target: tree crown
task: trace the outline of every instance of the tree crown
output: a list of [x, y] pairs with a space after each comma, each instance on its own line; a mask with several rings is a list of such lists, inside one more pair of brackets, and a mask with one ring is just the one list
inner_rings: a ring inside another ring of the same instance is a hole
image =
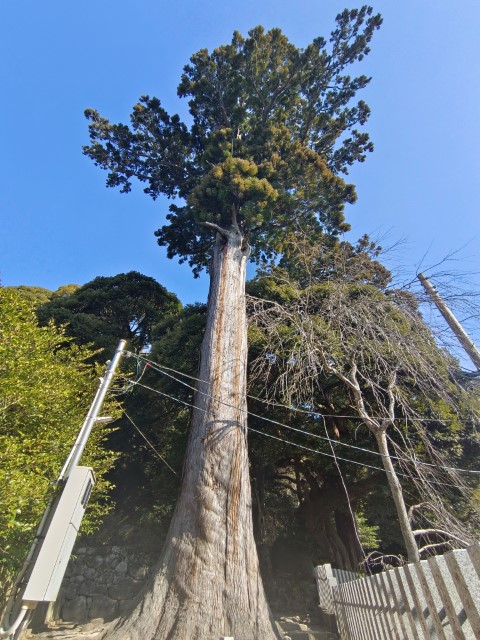
[[208, 264], [213, 231], [224, 235], [232, 226], [244, 235], [251, 247], [254, 261], [268, 258], [280, 253], [287, 229], [301, 228], [316, 236], [326, 233], [334, 236], [349, 228], [344, 219], [344, 204], [356, 200], [354, 188], [340, 177], [355, 161], [362, 161], [373, 148], [367, 133], [357, 131], [369, 117], [369, 107], [361, 100], [352, 106], [354, 95], [368, 84], [369, 78], [363, 75], [351, 77], [345, 69], [368, 54], [370, 41], [382, 19], [365, 6], [360, 9], [346, 10], [337, 16], [336, 27], [328, 40], [317, 38], [304, 49], [296, 48], [278, 28], [266, 32], [260, 26], [251, 30], [246, 38], [235, 32], [230, 44], [195, 53], [184, 70], [178, 90], [179, 97], [188, 97], [192, 124], [188, 128], [177, 115], [169, 116], [157, 98], [143, 96], [133, 110], [130, 126], [111, 123], [93, 110], [87, 110], [91, 143], [83, 152], [108, 172], [107, 186], [120, 186], [122, 192], [130, 191], [133, 177], [147, 184], [144, 191], [155, 199], [162, 193], [170, 198], [181, 198], [181, 204], [171, 204], [168, 223], [156, 232], [159, 244], [167, 246], [168, 257], [179, 256], [180, 261], [188, 260], [196, 273]]
[[[17, 571], [27, 552], [47, 502], [54, 488], [53, 482], [58, 475], [74, 442], [97, 386], [97, 375], [101, 371], [89, 363], [96, 354], [89, 348], [77, 345], [52, 323], [44, 327], [38, 326], [33, 303], [20, 291], [0, 287], [0, 374], [2, 381], [0, 392], [0, 448], [3, 454], [0, 470], [0, 570], [3, 566], [9, 572]], [[99, 425], [93, 430], [82, 461], [94, 467], [98, 481], [95, 486], [92, 502], [82, 526], [85, 531], [98, 525], [100, 517], [111, 509], [112, 503], [107, 497], [111, 486], [105, 475], [112, 467], [116, 456], [106, 445], [105, 440], [111, 431], [110, 427]], [[109, 415], [118, 416], [120, 404], [116, 401], [106, 400], [105, 409]]]
[[42, 324], [54, 320], [57, 325], [67, 325], [66, 332], [81, 344], [91, 344], [110, 353], [114, 351], [119, 339], [123, 338], [128, 340], [130, 349], [139, 351], [151, 343], [153, 327], [167, 316], [181, 307], [181, 303], [175, 295], [169, 292], [153, 278], [134, 271], [124, 274], [119, 274], [109, 277], [98, 277], [82, 286], [75, 289], [63, 287], [58, 290], [64, 295], [57, 295], [37, 309], [37, 314]]

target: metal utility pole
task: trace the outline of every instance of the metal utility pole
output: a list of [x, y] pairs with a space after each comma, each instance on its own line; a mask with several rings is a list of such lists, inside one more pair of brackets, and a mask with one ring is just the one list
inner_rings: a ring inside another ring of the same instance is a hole
[[435, 288], [424, 274], [421, 273], [417, 276], [428, 295], [444, 318], [454, 333], [476, 368], [480, 371], [480, 353], [473, 341], [470, 338], [454, 315], [447, 306]]
[[97, 417], [126, 344], [126, 340], [121, 340], [104, 376], [101, 380], [96, 394], [70, 453], [56, 482], [56, 486], [60, 489], [60, 493], [51, 499], [45, 510], [25, 562], [14, 583], [4, 617], [4, 624], [0, 628], [0, 639], [18, 638], [39, 602], [52, 602], [56, 599], [86, 506], [95, 478], [92, 468], [78, 466], [94, 424], [107, 419]]
[[100, 384], [89, 411], [80, 430], [75, 443], [66, 461], [58, 479], [57, 483], [64, 481], [68, 478], [73, 467], [77, 465], [82, 455], [95, 422], [102, 420], [97, 417], [107, 391], [113, 378], [116, 368], [125, 348], [126, 341], [121, 339], [113, 358], [110, 362], [108, 368], [104, 377], [100, 379]]

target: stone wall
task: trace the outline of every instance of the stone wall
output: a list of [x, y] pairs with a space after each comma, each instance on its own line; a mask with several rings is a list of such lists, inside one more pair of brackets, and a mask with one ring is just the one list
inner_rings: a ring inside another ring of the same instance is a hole
[[151, 549], [142, 549], [137, 546], [113, 546], [105, 545], [99, 546], [77, 546], [69, 563], [59, 596], [53, 612], [53, 617], [64, 621], [82, 623], [97, 618], [103, 618], [106, 622], [129, 611], [137, 595], [145, 584], [154, 564]]
[[[79, 540], [68, 565], [57, 602], [49, 611], [48, 619], [81, 624], [99, 618], [107, 622], [127, 613], [132, 609], [137, 596], [148, 582], [160, 555], [163, 536], [156, 536], [144, 526], [140, 534], [138, 529], [127, 530], [119, 524], [117, 519], [112, 519], [96, 534]], [[290, 545], [276, 543], [273, 549], [263, 547], [259, 548], [262, 574], [270, 605], [273, 610], [285, 613], [317, 609], [317, 599], [314, 576], [310, 561], [305, 552], [294, 545]]]

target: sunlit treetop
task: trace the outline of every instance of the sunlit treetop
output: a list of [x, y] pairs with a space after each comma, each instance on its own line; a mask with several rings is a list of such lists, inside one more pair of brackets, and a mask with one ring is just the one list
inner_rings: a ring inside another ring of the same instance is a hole
[[128, 348], [134, 351], [141, 351], [151, 343], [154, 326], [166, 317], [178, 311], [181, 305], [177, 297], [153, 279], [137, 272], [132, 271], [109, 277], [98, 277], [82, 286], [73, 288], [69, 285], [60, 288], [47, 303], [40, 305], [36, 312], [41, 324], [45, 325], [53, 320], [57, 326], [64, 326], [65, 332], [80, 344], [94, 345], [99, 350], [98, 357], [103, 362], [106, 355], [113, 353], [121, 337], [127, 340]]
[[250, 31], [246, 39], [236, 31], [230, 44], [219, 47], [210, 52], [204, 48], [193, 55], [184, 70], [178, 89], [178, 96], [188, 98], [192, 121], [189, 127], [176, 115], [170, 116], [162, 107], [159, 99], [143, 95], [130, 116], [130, 125], [112, 124], [93, 110], [87, 110], [91, 143], [83, 152], [108, 172], [107, 185], [129, 192], [134, 178], [145, 183], [144, 191], [155, 199], [161, 194], [176, 200], [167, 216], [168, 223], [156, 232], [159, 244], [166, 246], [169, 257], [178, 256], [181, 262], [187, 260], [196, 274], [209, 263], [213, 233], [224, 235], [232, 227], [240, 231], [250, 246], [254, 261], [269, 259], [281, 252], [286, 233], [298, 229], [315, 236], [335, 236], [349, 228], [344, 218], [344, 204], [356, 201], [355, 189], [341, 177], [355, 161], [362, 161], [373, 147], [368, 135], [357, 128], [365, 124], [370, 112], [364, 101], [354, 101], [357, 92], [368, 84], [369, 77], [348, 75], [348, 68], [368, 54], [371, 39], [382, 18], [365, 5], [362, 9], [345, 10], [336, 17], [336, 26], [328, 40], [319, 37], [304, 49], [296, 48], [278, 28], [266, 32], [259, 26]]

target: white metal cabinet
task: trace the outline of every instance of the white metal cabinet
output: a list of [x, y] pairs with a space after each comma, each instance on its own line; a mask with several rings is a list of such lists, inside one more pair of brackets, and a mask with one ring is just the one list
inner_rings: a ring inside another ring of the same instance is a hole
[[43, 602], [52, 602], [56, 600], [78, 532], [95, 479], [92, 469], [88, 467], [74, 466], [64, 488], [49, 526], [22, 599], [26, 601]]

